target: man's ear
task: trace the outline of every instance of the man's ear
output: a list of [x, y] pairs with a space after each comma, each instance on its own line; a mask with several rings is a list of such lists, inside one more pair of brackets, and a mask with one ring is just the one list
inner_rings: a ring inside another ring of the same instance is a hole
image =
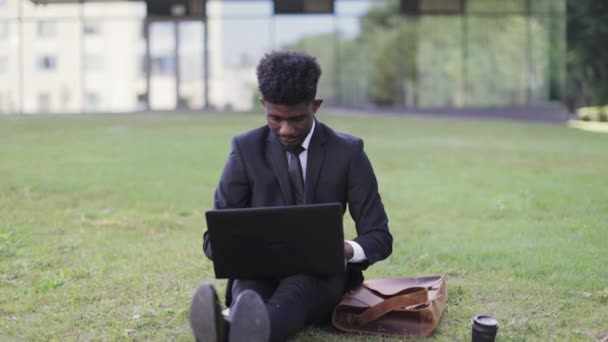
[[313, 113], [316, 113], [319, 108], [323, 102], [323, 99], [315, 99], [312, 104], [313, 106]]
[[265, 104], [264, 99], [261, 97], [259, 97], [259, 100], [263, 107]]

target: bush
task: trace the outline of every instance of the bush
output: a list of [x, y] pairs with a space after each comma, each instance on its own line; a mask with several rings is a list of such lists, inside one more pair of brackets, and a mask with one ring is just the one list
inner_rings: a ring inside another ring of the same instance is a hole
[[591, 121], [608, 122], [608, 105], [607, 105], [602, 107], [603, 106], [582, 107], [577, 110], [577, 116], [579, 120], [586, 121]]

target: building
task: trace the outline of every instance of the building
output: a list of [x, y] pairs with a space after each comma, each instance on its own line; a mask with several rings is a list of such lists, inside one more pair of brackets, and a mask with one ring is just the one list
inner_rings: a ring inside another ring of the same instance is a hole
[[[465, 0], [423, 0], [419, 1], [373, 0], [335, 0], [331, 13], [275, 15], [272, 0], [206, 0], [205, 17], [184, 15], [185, 7], [172, 7], [170, 16], [150, 15], [144, 2], [130, 1], [79, 2], [36, 5], [30, 0], [0, 0], [0, 113], [58, 113], [198, 110], [207, 109], [247, 111], [257, 102], [255, 64], [264, 53], [273, 49], [296, 49], [309, 51], [319, 59], [324, 69], [319, 91], [329, 105], [362, 108], [425, 108], [505, 107], [535, 105], [559, 101], [565, 81], [565, 0]], [[416, 2], [420, 7], [412, 13], [398, 6]], [[332, 0], [302, 0], [322, 4]], [[55, 2], [74, 0], [33, 0]]]

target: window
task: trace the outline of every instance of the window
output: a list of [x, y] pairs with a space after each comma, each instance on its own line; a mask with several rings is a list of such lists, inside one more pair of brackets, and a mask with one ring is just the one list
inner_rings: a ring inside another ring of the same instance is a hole
[[37, 61], [37, 64], [38, 70], [45, 71], [55, 70], [57, 66], [57, 61], [55, 56], [51, 55], [43, 55], [45, 56], [40, 56]]
[[173, 75], [175, 72], [175, 60], [173, 56], [155, 56], [151, 58], [151, 69], [150, 71], [152, 75]]
[[37, 36], [40, 38], [47, 38], [54, 37], [56, 33], [56, 23], [52, 21], [38, 21], [37, 24]]
[[39, 93], [38, 96], [38, 111], [41, 112], [49, 112], [51, 107], [50, 94], [48, 93]]
[[86, 71], [94, 72], [97, 71], [101, 71], [103, 68], [103, 58], [101, 55], [95, 54], [85, 54], [84, 59], [84, 67]]
[[3, 55], [0, 55], [0, 74], [5, 74], [8, 70], [8, 57]]
[[83, 24], [83, 31], [84, 35], [91, 36], [98, 35], [101, 33], [102, 23], [99, 21], [85, 21]]
[[85, 95], [85, 110], [88, 111], [95, 111], [99, 110], [100, 104], [100, 98], [99, 94], [91, 92], [87, 92]]
[[[9, 34], [9, 26], [8, 22], [0, 22], [0, 41], [5, 40], [8, 38]], [[0, 2], [2, 1], [4, 0], [0, 0]]]

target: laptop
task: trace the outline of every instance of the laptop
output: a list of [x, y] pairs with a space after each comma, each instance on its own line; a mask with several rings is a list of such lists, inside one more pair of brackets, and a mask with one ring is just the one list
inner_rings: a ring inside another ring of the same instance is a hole
[[335, 274], [345, 270], [343, 227], [343, 213], [341, 204], [337, 203], [308, 205], [214, 210], [205, 212], [209, 237], [212, 246], [213, 260], [216, 278], [254, 279], [280, 277], [301, 273], [319, 275]]

